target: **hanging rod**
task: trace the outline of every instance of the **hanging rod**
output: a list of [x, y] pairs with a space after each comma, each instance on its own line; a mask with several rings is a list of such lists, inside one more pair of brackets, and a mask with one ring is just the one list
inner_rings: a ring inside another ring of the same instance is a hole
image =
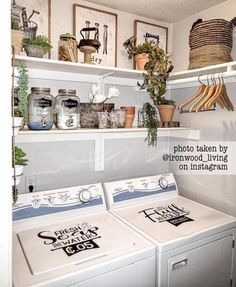
[[[199, 85], [198, 76], [192, 77], [187, 77], [187, 75], [186, 74], [181, 76], [185, 78], [183, 78], [174, 80], [169, 80], [167, 83], [169, 89], [176, 88], [176, 86], [180, 86], [180, 88], [185, 87], [191, 87], [197, 85], [195, 84]], [[225, 82], [225, 83], [230, 82], [236, 82], [236, 71], [230, 71], [226, 72], [212, 73], [202, 75], [200, 76], [200, 80], [204, 82], [205, 80], [207, 83], [207, 77], [209, 81], [212, 75], [213, 77], [214, 75], [217, 80], [219, 74], [224, 78]]]

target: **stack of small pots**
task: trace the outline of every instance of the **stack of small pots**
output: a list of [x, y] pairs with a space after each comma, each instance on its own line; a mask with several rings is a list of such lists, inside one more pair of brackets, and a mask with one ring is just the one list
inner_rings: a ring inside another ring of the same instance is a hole
[[133, 106], [124, 106], [120, 108], [123, 109], [126, 111], [125, 125], [125, 128], [130, 128], [132, 127], [135, 116], [135, 107]]

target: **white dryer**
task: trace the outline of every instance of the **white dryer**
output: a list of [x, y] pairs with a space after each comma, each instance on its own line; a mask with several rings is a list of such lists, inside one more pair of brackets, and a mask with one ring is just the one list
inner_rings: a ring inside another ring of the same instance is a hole
[[174, 178], [172, 174], [163, 174], [154, 176], [104, 183], [108, 207], [114, 215], [152, 241], [156, 246], [156, 259], [157, 273], [156, 286], [161, 287], [225, 287], [236, 286], [236, 252], [234, 246], [236, 234], [236, 219], [230, 216], [178, 195], [178, 189]]
[[136, 287], [155, 286], [155, 246], [106, 210], [102, 184], [94, 184], [92, 185], [80, 186], [19, 195], [19, 199], [13, 209], [13, 283], [15, 287], [37, 286], [44, 287], [61, 287], [65, 286], [92, 287], [131, 286]]

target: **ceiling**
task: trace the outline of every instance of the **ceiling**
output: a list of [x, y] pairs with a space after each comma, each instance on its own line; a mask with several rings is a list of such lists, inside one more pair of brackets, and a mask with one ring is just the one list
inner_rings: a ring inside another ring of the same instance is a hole
[[208, 8], [216, 5], [222, 2], [224, 2], [227, 0], [87, 0], [90, 2], [112, 8], [130, 13], [149, 18], [169, 23], [177, 22], [181, 20], [197, 13]]

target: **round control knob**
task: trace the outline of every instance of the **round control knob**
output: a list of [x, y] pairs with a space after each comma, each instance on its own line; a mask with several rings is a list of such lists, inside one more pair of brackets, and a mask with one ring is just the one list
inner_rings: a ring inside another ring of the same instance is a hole
[[159, 180], [159, 184], [162, 189], [164, 189], [168, 188], [168, 183], [167, 179], [163, 178], [160, 178]]
[[85, 203], [90, 201], [91, 197], [91, 193], [87, 190], [82, 190], [79, 194], [79, 198], [81, 202]]

